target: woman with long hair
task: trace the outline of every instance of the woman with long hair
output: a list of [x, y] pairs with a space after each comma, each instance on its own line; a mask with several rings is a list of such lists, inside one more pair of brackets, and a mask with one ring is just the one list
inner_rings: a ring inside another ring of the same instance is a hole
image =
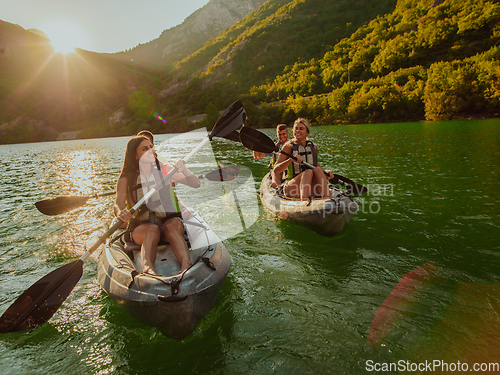
[[[188, 247], [183, 235], [184, 227], [179, 203], [170, 183], [166, 182], [163, 187], [154, 193], [140, 211], [133, 217], [127, 207], [127, 201], [131, 208], [154, 186], [164, 177], [163, 172], [167, 173], [175, 166], [178, 170], [171, 179], [195, 188], [201, 186], [198, 178], [189, 170], [181, 159], [171, 165], [159, 163], [153, 150], [153, 144], [146, 136], [134, 136], [128, 141], [122, 170], [118, 181], [115, 208], [116, 217], [125, 222], [130, 221], [128, 230], [131, 234], [131, 238], [136, 244], [141, 245], [141, 258], [144, 273], [156, 275], [155, 264], [158, 243], [162, 240], [170, 243], [173, 252], [180, 263], [181, 272], [187, 269], [191, 264]], [[125, 180], [127, 185], [125, 190], [122, 185], [119, 189], [118, 184], [123, 184]]]

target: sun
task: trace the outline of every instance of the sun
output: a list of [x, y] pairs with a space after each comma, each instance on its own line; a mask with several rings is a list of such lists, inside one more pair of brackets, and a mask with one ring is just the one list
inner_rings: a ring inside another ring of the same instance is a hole
[[64, 54], [64, 55], [72, 53], [78, 48], [89, 50], [91, 49], [91, 42], [86, 32], [78, 25], [70, 21], [59, 19], [60, 20], [55, 20], [45, 23], [40, 29], [47, 35], [50, 40], [55, 52]]

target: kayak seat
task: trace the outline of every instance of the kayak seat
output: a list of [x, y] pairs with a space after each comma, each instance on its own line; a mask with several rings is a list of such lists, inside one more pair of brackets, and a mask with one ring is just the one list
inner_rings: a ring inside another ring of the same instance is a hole
[[140, 250], [141, 246], [133, 242], [130, 235], [131, 235], [130, 231], [128, 229], [124, 231], [120, 237], [120, 241], [124, 250], [124, 251], [131, 260], [134, 261], [134, 255], [133, 251], [136, 250]]
[[[120, 241], [125, 252], [129, 257], [134, 262], [134, 251], [140, 251], [141, 245], [136, 244], [132, 239], [130, 231], [127, 228], [120, 236]], [[189, 238], [185, 229], [183, 236], [189, 248], [191, 247]], [[166, 245], [168, 242], [161, 240], [159, 241], [158, 246]]]

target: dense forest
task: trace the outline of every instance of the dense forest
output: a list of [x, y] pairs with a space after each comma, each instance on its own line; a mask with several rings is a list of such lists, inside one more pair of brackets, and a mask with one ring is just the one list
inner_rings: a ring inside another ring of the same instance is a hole
[[[207, 43], [195, 53], [176, 63], [171, 71], [162, 78], [163, 85], [174, 88], [169, 90], [163, 103], [173, 110], [183, 108], [203, 112], [206, 105], [213, 104], [222, 109], [233, 98], [244, 99], [251, 112], [265, 99], [253, 94], [254, 88], [272, 82], [294, 64], [321, 58], [338, 43], [374, 18], [392, 12], [397, 2], [396, 0], [382, 0], [375, 2], [368, 0], [340, 0], [328, 2], [321, 0], [270, 0], [254, 12]], [[269, 125], [275, 120], [270, 120], [259, 125]], [[251, 116], [256, 120], [262, 116]], [[283, 92], [282, 99], [288, 97]], [[279, 100], [276, 95], [272, 100]]]
[[[11, 35], [4, 32], [0, 23], [0, 143], [50, 140], [63, 131], [79, 130], [81, 137], [128, 135], [147, 127], [157, 133], [180, 132], [203, 126], [211, 127], [219, 112], [236, 99], [242, 100], [249, 115], [248, 124], [255, 127], [271, 127], [278, 123], [290, 123], [298, 116], [308, 117], [315, 125], [451, 119], [500, 116], [500, 0], [335, 0], [269, 0], [258, 9], [201, 46], [197, 51], [160, 70], [145, 70], [109, 55], [80, 51], [71, 58], [53, 57], [46, 42], [33, 36], [37, 43], [17, 43], [14, 50]], [[200, 123], [189, 122], [188, 117], [206, 113], [206, 119]], [[7, 39], [11, 47], [3, 48]]]
[[[280, 122], [290, 123], [297, 116], [308, 117], [316, 124], [364, 123], [421, 120], [442, 120], [473, 117], [494, 117], [500, 115], [500, 3], [496, 0], [400, 0], [396, 3], [363, 1], [337, 2], [325, 6], [323, 1], [292, 1], [261, 22], [269, 25], [279, 19], [280, 26], [253, 32], [252, 40], [246, 41], [242, 35], [232, 44], [239, 45], [230, 60], [231, 70], [224, 76], [220, 53], [181, 95], [184, 104], [192, 107], [207, 104], [212, 92], [218, 92], [220, 98], [230, 95], [243, 97], [253, 115], [249, 120], [253, 126], [267, 127]], [[374, 18], [358, 27], [355, 22], [362, 22], [358, 9]], [[288, 63], [279, 73], [273, 77], [277, 60]], [[193, 56], [178, 65], [188, 65]], [[247, 23], [256, 20], [254, 16], [246, 18]], [[386, 12], [392, 4], [394, 10]]]
[[343, 40], [321, 58], [290, 66], [272, 82], [252, 89], [253, 96], [270, 103], [279, 93], [286, 99], [282, 109], [283, 113], [292, 112], [314, 118], [319, 124], [340, 123], [383, 122], [407, 120], [444, 120], [468, 117], [498, 116], [500, 111], [500, 5], [498, 1], [471, 0], [467, 1], [443, 1], [440, 5], [435, 1], [399, 1], [394, 12], [383, 17], [379, 17], [356, 31], [352, 36]]

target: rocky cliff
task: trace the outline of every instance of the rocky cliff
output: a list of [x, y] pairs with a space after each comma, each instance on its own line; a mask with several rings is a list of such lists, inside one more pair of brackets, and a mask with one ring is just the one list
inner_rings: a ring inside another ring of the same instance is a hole
[[129, 51], [120, 53], [116, 55], [118, 58], [132, 62], [136, 64], [152, 68], [164, 68], [196, 51], [199, 48], [209, 39], [215, 37], [222, 31], [265, 3], [268, 0], [210, 0], [206, 5], [191, 15], [180, 25], [164, 31], [158, 38], [150, 42], [138, 46]]

